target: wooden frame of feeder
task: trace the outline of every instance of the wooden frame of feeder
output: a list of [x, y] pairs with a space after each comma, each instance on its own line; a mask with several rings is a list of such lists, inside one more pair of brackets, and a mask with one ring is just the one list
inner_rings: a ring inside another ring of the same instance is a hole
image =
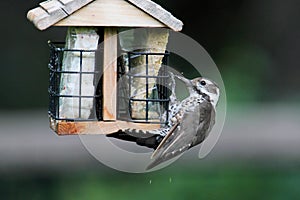
[[44, 30], [51, 26], [83, 26], [104, 27], [103, 83], [103, 121], [77, 121], [71, 122], [63, 120], [56, 120], [50, 117], [50, 127], [59, 135], [92, 134], [108, 134], [129, 128], [143, 130], [152, 130], [160, 127], [160, 124], [128, 122], [117, 120], [117, 60], [117, 46], [118, 42], [117, 33], [117, 27], [166, 27], [178, 31], [182, 30], [183, 23], [177, 19], [170, 13], [155, 3], [149, 0], [49, 0], [39, 4], [39, 7], [33, 9], [28, 12], [27, 17], [40, 30]]

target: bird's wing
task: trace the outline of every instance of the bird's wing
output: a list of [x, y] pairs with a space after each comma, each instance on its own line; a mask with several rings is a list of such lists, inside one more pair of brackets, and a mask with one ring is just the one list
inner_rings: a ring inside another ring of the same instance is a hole
[[[212, 110], [212, 105], [208, 102], [207, 103], [203, 102], [203, 103], [196, 105], [193, 109], [186, 112], [183, 116], [180, 122], [173, 127], [170, 131], [165, 137], [156, 150], [153, 154], [154, 161], [146, 169], [151, 169], [159, 164], [168, 160], [176, 157], [180, 155], [185, 151], [193, 146], [200, 143], [198, 138], [203, 136], [201, 134], [206, 135], [206, 131], [208, 130], [210, 123], [210, 116], [211, 118], [210, 112], [208, 112]], [[209, 114], [208, 118], [204, 116]]]
[[215, 110], [211, 103], [204, 101], [201, 106], [199, 106], [200, 119], [199, 124], [199, 125], [196, 130], [196, 137], [194, 141], [193, 142], [193, 146], [194, 146], [204, 141], [204, 140], [208, 135], [215, 123]]

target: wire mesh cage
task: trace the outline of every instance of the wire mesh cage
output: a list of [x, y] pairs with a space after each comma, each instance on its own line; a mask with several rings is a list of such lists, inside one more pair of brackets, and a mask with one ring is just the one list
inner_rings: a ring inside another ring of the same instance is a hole
[[[123, 120], [135, 122], [148, 123], [153, 123], [166, 124], [168, 117], [168, 112], [166, 112], [168, 108], [170, 92], [167, 86], [169, 76], [166, 67], [168, 63], [169, 53], [167, 52], [162, 53], [140, 52], [127, 52], [124, 56], [126, 61], [120, 62], [122, 67], [119, 67], [118, 100], [118, 118]], [[154, 57], [160, 57], [162, 60], [158, 67], [155, 67]]]
[[[50, 76], [48, 92], [49, 92], [49, 116], [55, 120], [78, 121], [90, 121], [101, 120], [102, 116], [102, 109], [101, 105], [102, 97], [101, 90], [100, 69], [96, 66], [98, 66], [95, 61], [95, 57], [97, 50], [68, 49], [64, 48], [65, 44], [63, 43], [55, 43], [49, 42], [50, 54], [50, 60], [48, 65]], [[86, 67], [89, 65], [94, 67]], [[65, 61], [70, 58], [70, 61]]]
[[[102, 87], [103, 83], [102, 76], [102, 67], [103, 63], [101, 57], [104, 53], [100, 50], [66, 49], [64, 43], [55, 43], [49, 42], [50, 53], [49, 70], [49, 116], [54, 120], [77, 121], [101, 121], [103, 118], [102, 114], [103, 108], [102, 104], [103, 100]], [[127, 52], [118, 58], [117, 70], [118, 68], [117, 114], [117, 119], [125, 121], [145, 123], [153, 123], [166, 124], [168, 117], [168, 112], [166, 112], [168, 108], [170, 91], [167, 86], [169, 76], [167, 70], [169, 52], [160, 53], [140, 52]], [[161, 58], [161, 64], [159, 64], [159, 70], [154, 71], [153, 60], [155, 56]], [[142, 59], [144, 64], [137, 66], [137, 61]], [[93, 65], [93, 67], [87, 67], [87, 65]]]

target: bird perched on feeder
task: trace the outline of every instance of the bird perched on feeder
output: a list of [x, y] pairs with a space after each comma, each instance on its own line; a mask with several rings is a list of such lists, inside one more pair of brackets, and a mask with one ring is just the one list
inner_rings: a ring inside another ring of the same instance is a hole
[[[208, 135], [215, 123], [215, 116], [216, 108], [219, 98], [219, 89], [216, 83], [206, 78], [200, 77], [191, 80], [187, 79], [182, 76], [176, 76], [185, 83], [189, 91], [189, 96], [180, 102], [177, 101], [175, 95], [175, 101], [170, 107], [169, 114], [170, 118], [168, 127], [160, 130], [161, 134], [167, 133], [162, 140], [152, 155], [153, 161], [146, 169], [150, 169], [160, 164], [161, 163], [180, 155], [187, 150], [203, 142]], [[173, 90], [171, 96], [174, 96]]]
[[[175, 75], [171, 72], [170, 74], [172, 82], [171, 86], [172, 92], [170, 96], [170, 101], [168, 113], [164, 115], [168, 117], [168, 121], [166, 126], [159, 129], [148, 131], [140, 131], [132, 129], [125, 130], [127, 135], [118, 135], [115, 137], [121, 138], [135, 142], [140, 145], [154, 148], [155, 150], [151, 157], [154, 161], [146, 168], [148, 170], [164, 162], [180, 155], [187, 150], [203, 142], [208, 135], [215, 123], [216, 106], [219, 99], [219, 88], [216, 83], [204, 77], [200, 77], [190, 80], [182, 76]], [[189, 92], [189, 96], [181, 101], [177, 100], [175, 92], [175, 76], [179, 79], [184, 82]]]

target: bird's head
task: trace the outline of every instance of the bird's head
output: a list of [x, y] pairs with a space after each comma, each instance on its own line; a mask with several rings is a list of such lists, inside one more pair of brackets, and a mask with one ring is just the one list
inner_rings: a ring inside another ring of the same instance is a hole
[[218, 103], [220, 92], [219, 88], [217, 84], [211, 80], [203, 77], [197, 77], [199, 78], [192, 79], [191, 82], [193, 89], [202, 94], [205, 94], [210, 97], [210, 102], [216, 106], [217, 102]]
[[191, 89], [199, 94], [204, 94], [208, 96], [210, 100], [210, 101], [215, 107], [217, 104], [219, 99], [220, 91], [218, 85], [213, 81], [207, 78], [202, 77], [198, 77], [191, 80], [184, 78], [186, 77], [180, 76], [176, 76], [185, 83], [187, 87]]

